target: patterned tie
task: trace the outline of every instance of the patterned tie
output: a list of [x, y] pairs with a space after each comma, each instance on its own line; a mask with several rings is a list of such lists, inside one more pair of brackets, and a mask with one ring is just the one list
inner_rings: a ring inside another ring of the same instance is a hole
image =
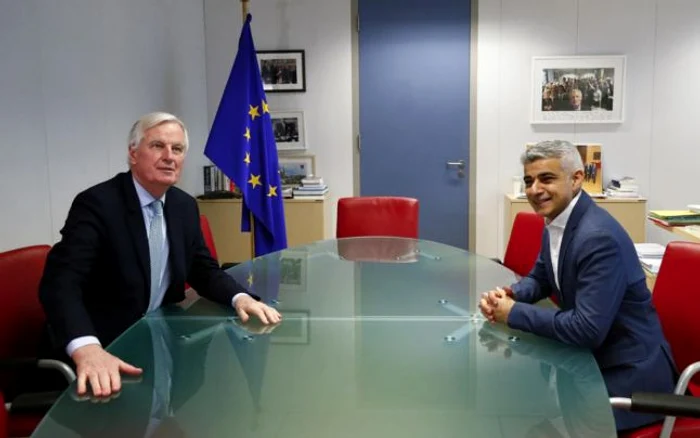
[[163, 225], [163, 206], [162, 201], [156, 200], [149, 205], [153, 214], [149, 229], [149, 247], [151, 278], [151, 290], [148, 311], [152, 311], [156, 309], [159, 292], [162, 267], [162, 256], [164, 240]]

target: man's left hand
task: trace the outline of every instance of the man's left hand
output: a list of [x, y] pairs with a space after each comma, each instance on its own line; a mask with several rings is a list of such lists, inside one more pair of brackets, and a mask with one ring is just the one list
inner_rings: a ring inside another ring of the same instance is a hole
[[489, 294], [488, 300], [492, 306], [492, 314], [493, 318], [496, 322], [500, 322], [506, 324], [508, 319], [509, 314], [515, 302], [510, 296], [503, 294]]
[[235, 304], [234, 307], [242, 323], [248, 322], [250, 314], [254, 315], [264, 324], [278, 324], [281, 320], [281, 314], [275, 309], [261, 302], [256, 300], [249, 296], [243, 295], [235, 300]]

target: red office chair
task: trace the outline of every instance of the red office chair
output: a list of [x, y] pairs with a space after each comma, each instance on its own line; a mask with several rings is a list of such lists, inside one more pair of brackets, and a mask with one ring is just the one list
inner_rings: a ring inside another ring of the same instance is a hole
[[216, 249], [212, 232], [207, 217], [204, 215], [200, 215], [200, 225], [206, 246], [207, 246], [211, 255], [214, 259], [218, 261], [218, 257]]
[[540, 251], [542, 236], [545, 224], [542, 217], [533, 212], [519, 212], [515, 218], [502, 264], [521, 276], [527, 276], [534, 266]]
[[337, 225], [336, 238], [371, 236], [384, 236], [414, 238], [418, 238], [419, 208], [419, 203], [417, 199], [404, 197], [349, 197], [339, 199], [337, 213]]
[[2, 392], [0, 392], [0, 438], [7, 438], [7, 434], [8, 430], [7, 425], [7, 413], [4, 402], [4, 398]]
[[[209, 251], [212, 258], [218, 262], [218, 257], [212, 231], [207, 218], [205, 215], [200, 215], [200, 226], [203, 236], [205, 244]], [[186, 291], [191, 288], [189, 284], [185, 282], [185, 289]]]
[[38, 359], [39, 344], [45, 321], [45, 316], [38, 298], [38, 288], [50, 246], [40, 245], [21, 248], [0, 253], [0, 276], [3, 280], [0, 286], [0, 373], [0, 389], [10, 406], [8, 413], [8, 433], [10, 437], [30, 435], [58, 394], [54, 392], [43, 393], [37, 398], [37, 393], [28, 391], [42, 391], [41, 385], [37, 384], [47, 372], [39, 372], [36, 368], [53, 368], [63, 374], [67, 382], [74, 380], [75, 375], [70, 367], [64, 363], [54, 360]]
[[[696, 304], [698, 297], [698, 267], [700, 267], [700, 243], [674, 241], [667, 245], [656, 281], [652, 298], [658, 313], [664, 333], [671, 347], [674, 359], [679, 370], [683, 371], [676, 388], [675, 394], [686, 394], [686, 389], [694, 397], [700, 397], [700, 375], [694, 374], [700, 371], [700, 322]], [[656, 438], [661, 436], [671, 436], [675, 438], [700, 436], [700, 419], [680, 417], [674, 421], [674, 417], [667, 417], [663, 424], [663, 432], [668, 434], [662, 435], [662, 424], [656, 424], [624, 434], [623, 438]]]

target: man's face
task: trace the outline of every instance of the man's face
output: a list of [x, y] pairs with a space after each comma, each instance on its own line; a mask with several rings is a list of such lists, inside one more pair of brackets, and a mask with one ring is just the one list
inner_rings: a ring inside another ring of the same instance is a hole
[[524, 173], [525, 193], [535, 212], [551, 221], [559, 215], [568, 205], [581, 187], [583, 179], [583, 172], [579, 170], [570, 175], [561, 167], [561, 161], [556, 158], [537, 160], [524, 166]]
[[136, 148], [129, 148], [129, 160], [134, 177], [141, 185], [155, 196], [159, 196], [178, 181], [185, 154], [184, 133], [180, 125], [174, 122], [166, 122], [146, 130], [143, 138]]
[[580, 107], [582, 100], [582, 95], [581, 91], [577, 90], [574, 91], [570, 93], [570, 103], [572, 107], [576, 108]]

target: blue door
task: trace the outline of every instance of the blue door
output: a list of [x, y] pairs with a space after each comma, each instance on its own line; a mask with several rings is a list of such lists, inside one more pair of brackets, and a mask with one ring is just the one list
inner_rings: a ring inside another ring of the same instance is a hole
[[469, 0], [359, 0], [359, 50], [360, 194], [364, 196], [388, 195], [414, 197], [420, 201], [420, 238], [436, 241], [467, 249], [468, 243], [468, 221], [470, 61], [470, 22], [471, 8]]

